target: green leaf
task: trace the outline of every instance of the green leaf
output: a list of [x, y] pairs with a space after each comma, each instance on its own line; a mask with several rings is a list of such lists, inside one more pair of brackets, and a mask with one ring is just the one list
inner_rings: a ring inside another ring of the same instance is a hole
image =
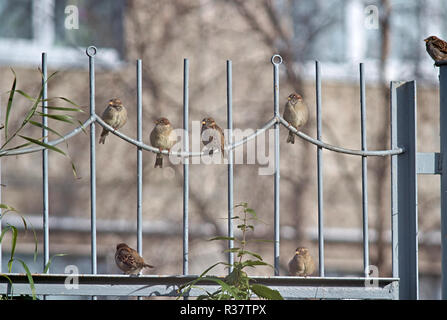
[[[55, 97], [55, 99], [60, 99], [65, 101], [74, 106], [79, 107], [79, 105], [72, 101], [67, 98], [63, 97]], [[85, 112], [81, 110], [79, 109], [77, 109], [81, 112]]]
[[[12, 300], [13, 294], [13, 283], [12, 281], [7, 275], [3, 274], [0, 273], [0, 277], [1, 276], [7, 279], [9, 282], [11, 288], [10, 297]], [[1, 297], [0, 299], [1, 301]], [[7, 295], [6, 296], [7, 298]]]
[[259, 254], [255, 253], [245, 250], [241, 250], [238, 254], [238, 257], [242, 256], [246, 254], [250, 255], [262, 261], [263, 260], [261, 256]]
[[11, 72], [12, 71], [14, 75], [14, 79], [13, 83], [8, 100], [5, 119], [5, 140], [8, 140], [8, 125], [10, 113], [12, 106], [13, 99], [16, 88], [17, 80], [15, 71], [11, 68]]
[[43, 142], [39, 141], [39, 140], [24, 136], [20, 135], [18, 135], [22, 138], [33, 143], [44, 147], [51, 150], [55, 151], [64, 155], [65, 157], [66, 155], [63, 151], [58, 148]]
[[241, 263], [243, 267], [247, 267], [245, 266], [251, 267], [264, 265], [268, 266], [272, 266], [271, 265], [263, 261], [258, 261], [260, 260], [255, 261], [251, 260], [246, 260]]
[[24, 269], [28, 279], [32, 293], [33, 300], [37, 300], [36, 293], [34, 282], [30, 271], [28, 267], [24, 261], [20, 259], [14, 259], [18, 261], [19, 261]]
[[29, 142], [27, 143], [21, 144], [17, 146], [11, 148], [5, 149], [3, 150], [5, 151], [9, 151], [18, 149], [28, 146], [32, 144], [33, 143]]
[[40, 115], [40, 116], [44, 116], [48, 118], [54, 119], [54, 120], [66, 122], [72, 124], [74, 124], [73, 118], [71, 116], [65, 115], [50, 114], [46, 113], [38, 112], [36, 113]]
[[234, 252], [238, 252], [242, 249], [240, 248], [232, 248], [224, 250], [224, 252], [231, 252], [229, 253]]
[[51, 106], [46, 106], [47, 109], [54, 110], [62, 111], [73, 112], [79, 112], [84, 113], [84, 111], [82, 109], [74, 108], [61, 107]]
[[256, 214], [254, 210], [250, 208], [245, 208], [244, 212], [245, 210], [245, 212], [250, 214], [255, 217], [256, 217]]
[[235, 205], [235, 208], [240, 207], [244, 207], [245, 209], [248, 205], [248, 203], [246, 202], [241, 202], [243, 203], [238, 203], [240, 204]]
[[55, 130], [50, 128], [51, 127], [46, 126], [41, 123], [34, 121], [30, 120], [29, 123], [33, 125], [38, 127], [43, 128], [55, 134], [61, 138], [63, 138], [64, 137]]
[[275, 290], [263, 285], [258, 284], [254, 284], [250, 286], [252, 290], [258, 297], [271, 300], [284, 300], [283, 296], [278, 292], [280, 291]]
[[219, 237], [215, 237], [208, 240], [208, 241], [221, 240], [235, 240], [235, 237], [229, 237], [221, 236], [217, 236]]
[[0, 202], [0, 209], [3, 209], [4, 210], [17, 212], [18, 211], [14, 208], [6, 204], [1, 204]]
[[11, 231], [12, 231], [11, 248], [10, 257], [11, 265], [8, 261], [8, 271], [11, 272], [12, 265], [12, 261], [14, 258], [17, 241], [17, 239], [18, 231], [16, 227], [11, 225], [8, 225]]
[[15, 91], [23, 96], [33, 102], [35, 102], [35, 98], [32, 97], [23, 91], [19, 89], [15, 90]]

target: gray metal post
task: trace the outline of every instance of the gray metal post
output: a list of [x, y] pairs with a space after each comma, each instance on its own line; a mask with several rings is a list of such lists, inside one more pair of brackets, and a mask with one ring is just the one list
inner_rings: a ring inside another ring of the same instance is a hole
[[[49, 260], [49, 205], [48, 172], [48, 150], [46, 147], [42, 152], [42, 185], [43, 207], [43, 270], [44, 270]], [[47, 91], [47, 56], [45, 52], [42, 55], [42, 113], [47, 114], [48, 110], [47, 108], [48, 104], [47, 100], [48, 96]], [[47, 144], [48, 142], [48, 130], [46, 129], [48, 125], [48, 119], [46, 116], [42, 116], [42, 132], [43, 142]]]
[[392, 148], [402, 147], [406, 150], [403, 154], [392, 156], [391, 176], [392, 182], [392, 243], [393, 265], [393, 276], [400, 278], [399, 285], [399, 299], [418, 299], [419, 295], [418, 284], [418, 237], [417, 208], [416, 141], [417, 118], [416, 81], [408, 82], [391, 82], [391, 130]]
[[[228, 237], [234, 238], [233, 225], [234, 202], [233, 193], [234, 192], [233, 185], [233, 180], [234, 174], [233, 169], [233, 149], [229, 148], [227, 152], [228, 162], [228, 228]], [[233, 130], [232, 107], [232, 61], [227, 59], [227, 117], [228, 139], [228, 143], [230, 146], [233, 142], [233, 135], [232, 130]], [[231, 265], [229, 269], [230, 274], [233, 270], [234, 256], [234, 252], [228, 252], [228, 263]], [[234, 241], [229, 239], [228, 244], [229, 249], [232, 249], [234, 246]]]
[[[184, 160], [183, 167], [183, 238], [183, 274], [186, 275], [189, 273], [189, 237], [189, 219], [188, 215], [189, 197], [189, 156], [182, 159]], [[183, 152], [189, 152], [189, 87], [189, 60], [184, 58], [184, 72], [183, 95], [183, 127], [184, 131], [183, 144]]]
[[447, 65], [443, 63], [439, 64], [440, 70], [440, 78], [439, 76], [440, 83], [440, 149], [442, 162], [441, 167], [441, 233], [442, 263], [442, 270], [441, 274], [442, 278], [442, 299], [447, 299], [447, 155], [447, 82]]

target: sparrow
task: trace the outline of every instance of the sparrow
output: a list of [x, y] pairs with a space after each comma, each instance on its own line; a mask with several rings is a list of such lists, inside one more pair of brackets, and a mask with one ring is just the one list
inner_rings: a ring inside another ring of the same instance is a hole
[[153, 266], [145, 263], [143, 258], [139, 255], [137, 251], [131, 248], [125, 243], [121, 243], [117, 245], [116, 250], [115, 257], [115, 261], [118, 267], [126, 274], [139, 274], [143, 268], [154, 268]]
[[433, 36], [431, 36], [423, 40], [426, 42], [426, 50], [431, 57], [435, 62], [443, 60], [447, 60], [447, 42], [438, 38], [439, 37]]
[[[120, 99], [116, 98], [109, 100], [108, 105], [102, 114], [102, 118], [105, 122], [116, 130], [124, 126], [127, 121], [127, 110], [123, 105]], [[109, 132], [107, 129], [103, 128], [100, 138], [99, 143], [105, 144], [105, 139]]]
[[307, 276], [312, 275], [315, 270], [315, 265], [312, 257], [310, 254], [308, 249], [304, 247], [298, 247], [293, 258], [289, 261], [288, 266], [290, 276]]
[[[160, 151], [165, 150], [169, 151], [176, 142], [176, 137], [173, 133], [173, 128], [171, 124], [167, 118], [162, 117], [155, 121], [155, 128], [151, 131], [150, 136], [151, 145], [159, 149]], [[156, 157], [155, 168], [162, 168], [163, 164], [163, 158], [161, 153], [157, 153]]]
[[[303, 126], [308, 122], [309, 112], [307, 107], [303, 100], [302, 96], [296, 93], [293, 93], [288, 96], [288, 100], [285, 106], [283, 117], [290, 125], [297, 129]], [[295, 135], [290, 131], [287, 139], [287, 143], [291, 143], [294, 144], [295, 140]]]
[[[224, 147], [225, 139], [223, 131], [216, 123], [213, 118], [209, 117], [203, 119], [202, 122], [201, 133], [202, 141], [204, 145], [210, 148], [209, 154], [212, 155], [215, 149], [220, 148], [222, 159], [224, 156]], [[220, 135], [220, 144], [217, 140]], [[205, 130], [206, 132], [205, 137], [204, 134]]]

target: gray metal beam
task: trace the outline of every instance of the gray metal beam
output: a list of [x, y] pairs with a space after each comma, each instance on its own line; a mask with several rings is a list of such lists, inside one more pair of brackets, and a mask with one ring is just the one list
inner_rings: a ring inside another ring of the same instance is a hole
[[[197, 278], [197, 276], [164, 276], [144, 275], [138, 276], [116, 275], [79, 275], [76, 281], [72, 274], [35, 274], [33, 278], [37, 294], [79, 296], [99, 296], [103, 295], [120, 296], [178, 296], [177, 289], [182, 285]], [[252, 278], [256, 283], [265, 285], [277, 290], [287, 299], [313, 298], [322, 299], [398, 299], [398, 278], [371, 278], [355, 277], [351, 278], [335, 277], [309, 277], [305, 278], [299, 277], [288, 277], [284, 276], [268, 277], [257, 276]], [[14, 295], [25, 294], [30, 294], [30, 288], [25, 274], [6, 274], [13, 281], [13, 291]], [[200, 288], [204, 288], [210, 291], [218, 289], [214, 282], [208, 281], [198, 282], [197, 288], [191, 291], [189, 296], [195, 296], [205, 293]], [[0, 294], [4, 294], [11, 289], [8, 280], [0, 276]], [[74, 287], [77, 280], [78, 286]]]
[[447, 149], [447, 73], [447, 65], [441, 63], [440, 68], [440, 78], [439, 76], [440, 84], [440, 152], [442, 156], [441, 188], [441, 237], [442, 259], [442, 299], [447, 299], [447, 155], [446, 157]]

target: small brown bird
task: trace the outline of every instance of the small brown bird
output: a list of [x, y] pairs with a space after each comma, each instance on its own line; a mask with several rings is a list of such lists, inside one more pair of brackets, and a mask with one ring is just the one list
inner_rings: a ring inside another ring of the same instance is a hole
[[289, 261], [288, 266], [290, 276], [302, 276], [306, 277], [307, 276], [312, 275], [315, 270], [315, 264], [311, 255], [310, 254], [308, 249], [304, 247], [298, 247], [293, 258]]
[[445, 60], [447, 60], [447, 42], [438, 38], [439, 37], [433, 36], [431, 36], [423, 40], [426, 42], [426, 50], [435, 62]]
[[[169, 153], [173, 145], [176, 143], [177, 139], [173, 131], [173, 127], [167, 118], [162, 117], [155, 121], [155, 128], [151, 131], [150, 136], [151, 145], [157, 148], [161, 151], [167, 149]], [[161, 153], [157, 153], [156, 156], [155, 168], [162, 168], [163, 164], [163, 158]]]
[[[306, 124], [308, 120], [309, 116], [309, 112], [307, 107], [303, 100], [301, 95], [293, 93], [288, 96], [288, 100], [285, 106], [283, 117], [287, 122], [295, 128], [298, 129]], [[295, 140], [295, 135], [290, 131], [287, 139], [287, 143], [291, 143], [294, 144]]]
[[118, 267], [126, 274], [139, 274], [143, 268], [155, 268], [150, 265], [145, 263], [143, 258], [139, 255], [137, 251], [131, 248], [125, 243], [121, 243], [117, 245], [116, 250], [115, 257], [115, 261]]
[[[109, 101], [108, 105], [102, 114], [102, 118], [104, 122], [111, 126], [116, 130], [124, 126], [127, 121], [127, 110], [123, 105], [120, 99], [114, 98]], [[106, 135], [107, 136], [109, 132], [107, 129], [103, 128], [100, 138], [99, 143], [105, 144]]]
[[[201, 135], [203, 144], [210, 149], [209, 154], [212, 155], [215, 149], [220, 149], [222, 157], [224, 157], [224, 147], [225, 139], [223, 131], [216, 123], [213, 118], [209, 117], [202, 120]], [[220, 142], [217, 140], [220, 135]], [[206, 131], [205, 136], [203, 135]]]

